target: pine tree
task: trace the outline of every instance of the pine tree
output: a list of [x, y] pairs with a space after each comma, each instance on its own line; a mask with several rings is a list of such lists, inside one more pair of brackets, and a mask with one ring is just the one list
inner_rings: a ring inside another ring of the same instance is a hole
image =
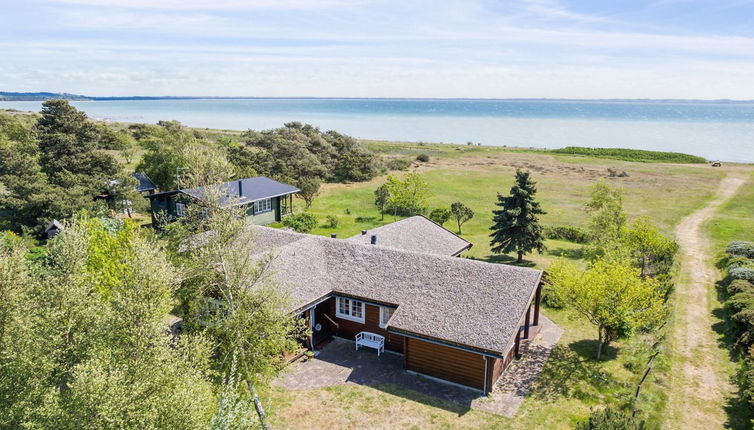
[[518, 263], [523, 262], [523, 255], [536, 249], [539, 253], [544, 251], [543, 235], [538, 216], [546, 213], [540, 207], [539, 203], [534, 200], [536, 192], [535, 182], [531, 180], [529, 172], [517, 170], [515, 183], [510, 192], [510, 196], [504, 196], [498, 193], [498, 201], [496, 205], [502, 208], [493, 212], [492, 240], [491, 244], [493, 253], [507, 253], [515, 251], [518, 255]]

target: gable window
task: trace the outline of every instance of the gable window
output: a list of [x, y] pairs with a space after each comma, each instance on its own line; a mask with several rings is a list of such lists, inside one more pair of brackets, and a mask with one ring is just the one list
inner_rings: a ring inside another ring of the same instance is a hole
[[186, 205], [182, 203], [176, 203], [175, 208], [177, 217], [178, 216], [185, 216], [185, 213]]
[[271, 199], [264, 199], [266, 200], [261, 200], [254, 202], [254, 210], [255, 214], [263, 213], [271, 211], [272, 209]]
[[360, 301], [341, 297], [336, 297], [336, 316], [340, 318], [363, 323], [365, 322], [364, 313], [364, 303]]
[[393, 308], [384, 307], [380, 307], [380, 315], [379, 326], [380, 328], [384, 328], [386, 327], [388, 322], [394, 313], [395, 309]]

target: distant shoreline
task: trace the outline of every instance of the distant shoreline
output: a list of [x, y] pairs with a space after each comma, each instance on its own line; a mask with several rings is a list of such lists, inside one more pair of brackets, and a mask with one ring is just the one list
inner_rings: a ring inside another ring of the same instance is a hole
[[754, 100], [711, 99], [653, 99], [637, 98], [633, 99], [615, 98], [580, 99], [576, 98], [475, 98], [411, 97], [328, 97], [294, 96], [277, 97], [269, 96], [90, 96], [66, 93], [36, 92], [0, 92], [0, 101], [43, 101], [53, 99], [62, 99], [74, 101], [139, 101], [162, 100], [352, 100], [419, 101], [423, 100], [432, 101], [497, 101], [520, 102], [543, 102], [622, 103], [658, 103], [713, 104], [753, 104]]

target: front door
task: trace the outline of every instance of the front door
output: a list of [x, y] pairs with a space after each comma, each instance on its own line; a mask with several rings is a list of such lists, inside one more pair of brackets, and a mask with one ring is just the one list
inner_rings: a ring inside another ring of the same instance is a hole
[[312, 338], [314, 346], [330, 338], [333, 334], [330, 321], [328, 319], [325, 315], [328, 309], [327, 302], [318, 304], [314, 309], [313, 317], [310, 323], [310, 327], [312, 331]]

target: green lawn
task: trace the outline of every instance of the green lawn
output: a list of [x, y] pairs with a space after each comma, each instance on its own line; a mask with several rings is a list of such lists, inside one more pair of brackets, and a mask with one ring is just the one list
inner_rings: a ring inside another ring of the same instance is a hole
[[711, 221], [707, 223], [705, 227], [708, 235], [711, 240], [712, 249], [716, 252], [722, 251], [729, 242], [739, 240], [750, 241], [754, 241], [754, 175], [752, 175], [746, 184], [742, 185], [736, 195], [720, 208]]
[[[467, 256], [495, 261], [508, 261], [491, 255], [488, 234], [497, 193], [507, 193], [511, 186], [516, 168], [529, 169], [538, 183], [538, 197], [547, 214], [541, 218], [545, 225], [567, 224], [585, 226], [587, 219], [582, 208], [588, 197], [590, 186], [599, 180], [607, 180], [623, 190], [625, 197], [625, 206], [630, 217], [647, 215], [667, 234], [672, 234], [673, 228], [682, 217], [703, 205], [712, 194], [723, 172], [704, 166], [691, 166], [637, 163], [562, 155], [555, 155], [534, 151], [514, 151], [484, 147], [470, 147], [447, 145], [412, 145], [388, 152], [395, 144], [382, 143], [379, 150], [390, 155], [413, 156], [423, 150], [432, 157], [429, 163], [419, 163], [415, 168], [429, 184], [433, 196], [429, 201], [430, 208], [447, 207], [455, 201], [461, 201], [475, 211], [476, 216], [462, 227], [463, 237], [474, 244]], [[316, 198], [310, 211], [320, 218], [320, 227], [313, 232], [324, 236], [336, 232], [341, 239], [397, 219], [387, 214], [383, 222], [373, 202], [375, 188], [384, 182], [384, 176], [368, 182], [353, 184], [327, 184], [320, 196]], [[548, 250], [542, 255], [533, 254], [528, 257], [533, 264], [544, 266], [558, 256], [579, 258], [579, 246], [563, 241], [547, 241]], [[628, 178], [607, 178], [607, 167], [628, 171]], [[326, 215], [335, 215], [339, 221], [336, 229], [325, 225]], [[455, 232], [457, 228], [451, 219], [445, 226]], [[459, 147], [462, 151], [449, 150]]]

